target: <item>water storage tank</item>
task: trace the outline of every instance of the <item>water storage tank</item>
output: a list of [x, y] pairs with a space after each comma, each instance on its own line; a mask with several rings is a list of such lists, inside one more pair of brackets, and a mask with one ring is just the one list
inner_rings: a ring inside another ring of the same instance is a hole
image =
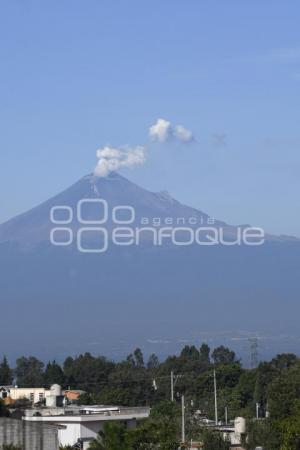
[[47, 397], [46, 398], [46, 406], [50, 408], [55, 408], [57, 405], [57, 397], [52, 395]]
[[240, 434], [245, 434], [246, 432], [246, 419], [242, 417], [237, 417], [235, 420], [235, 433]]
[[60, 385], [56, 384], [55, 384], [53, 385], [52, 385], [50, 389], [51, 393], [51, 396], [55, 396], [57, 397], [62, 395], [62, 389]]

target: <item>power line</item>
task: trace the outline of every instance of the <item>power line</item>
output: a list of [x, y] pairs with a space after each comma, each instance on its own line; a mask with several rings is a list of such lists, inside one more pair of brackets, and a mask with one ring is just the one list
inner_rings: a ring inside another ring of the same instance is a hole
[[[138, 384], [143, 381], [153, 383], [153, 378], [158, 381], [159, 380], [169, 380], [171, 376], [167, 375], [156, 376], [150, 375], [139, 377], [135, 378], [137, 379], [129, 378], [116, 381], [112, 380], [100, 381], [91, 381], [87, 382], [83, 381], [76, 381], [75, 384], [77, 386], [81, 385], [88, 386], [103, 386], [116, 385], [123, 384], [134, 383]], [[194, 372], [187, 372], [175, 377], [177, 382], [177, 378], [181, 378], [197, 379], [203, 374], [198, 374]], [[32, 384], [23, 384], [23, 383], [17, 386], [21, 388], [33, 387]], [[43, 383], [37, 387], [47, 388], [51, 385], [48, 383]], [[174, 385], [175, 387], [175, 382]]]

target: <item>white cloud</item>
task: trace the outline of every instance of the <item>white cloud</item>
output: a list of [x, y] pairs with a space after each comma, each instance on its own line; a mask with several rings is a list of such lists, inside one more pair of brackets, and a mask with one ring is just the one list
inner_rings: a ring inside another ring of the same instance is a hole
[[169, 141], [185, 143], [189, 143], [195, 140], [192, 132], [186, 128], [182, 125], [177, 125], [173, 127], [170, 121], [160, 118], [156, 123], [149, 128], [149, 135], [151, 139], [156, 142], [164, 143]]
[[144, 146], [128, 147], [124, 147], [116, 148], [109, 146], [105, 146], [102, 148], [98, 149], [96, 153], [98, 160], [98, 162], [94, 170], [94, 175], [101, 177], [106, 177], [110, 172], [118, 170], [123, 167], [133, 167], [137, 165], [141, 165], [145, 163], [146, 159], [146, 149]]
[[193, 133], [192, 132], [181, 125], [177, 125], [174, 130], [174, 133], [173, 133], [177, 140], [186, 143], [192, 142], [194, 139]]
[[154, 141], [160, 142], [162, 143], [171, 140], [173, 135], [173, 131], [171, 126], [171, 122], [168, 121], [164, 119], [158, 119], [156, 123], [149, 128], [149, 134], [150, 138]]

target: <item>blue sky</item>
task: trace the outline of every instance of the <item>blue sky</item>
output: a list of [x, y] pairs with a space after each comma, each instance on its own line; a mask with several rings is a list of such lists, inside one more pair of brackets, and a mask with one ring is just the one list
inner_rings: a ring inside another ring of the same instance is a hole
[[[147, 163], [134, 169], [122, 169], [122, 174], [152, 191], [167, 190], [177, 199], [201, 209], [211, 215], [235, 224], [248, 223], [265, 227], [269, 232], [300, 235], [299, 195], [300, 191], [300, 34], [299, 30], [300, 6], [299, 1], [253, 0], [247, 2], [203, 0], [119, 0], [48, 0], [1, 0], [0, 5], [0, 180], [1, 222], [47, 199], [94, 169], [96, 162], [96, 149], [105, 145], [147, 145]], [[149, 141], [148, 130], [160, 117], [190, 129], [197, 140], [191, 144], [173, 143], [157, 144]]]

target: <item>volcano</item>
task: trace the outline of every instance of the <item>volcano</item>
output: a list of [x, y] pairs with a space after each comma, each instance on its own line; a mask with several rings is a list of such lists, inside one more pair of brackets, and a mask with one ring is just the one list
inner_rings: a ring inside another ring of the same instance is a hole
[[[0, 295], [3, 310], [8, 310], [9, 320], [3, 320], [0, 329], [0, 337], [5, 353], [15, 355], [30, 353], [60, 360], [66, 355], [87, 351], [121, 357], [134, 346], [147, 347], [149, 351], [163, 352], [162, 346], [155, 343], [173, 343], [203, 339], [204, 335], [216, 340], [225, 333], [234, 339], [238, 333], [279, 336], [298, 333], [300, 287], [299, 283], [300, 243], [298, 239], [267, 235], [264, 244], [259, 246], [230, 245], [204, 246], [195, 245], [183, 246], [162, 245], [153, 247], [146, 238], [139, 245], [110, 246], [105, 253], [81, 253], [75, 245], [51, 245], [50, 238], [52, 227], [67, 228], [74, 237], [82, 227], [89, 227], [94, 223], [101, 227], [104, 212], [100, 209], [104, 201], [108, 208], [105, 226], [110, 230], [113, 225], [113, 210], [117, 220], [123, 224], [134, 209], [133, 225], [140, 225], [144, 221], [157, 227], [180, 221], [180, 226], [205, 226], [213, 220], [206, 213], [182, 204], [165, 192], [155, 193], [145, 190], [115, 172], [102, 179], [88, 174], [69, 188], [35, 208], [8, 221], [0, 226]], [[227, 240], [235, 236], [237, 227], [213, 218], [214, 227], [222, 229]], [[84, 205], [78, 219], [78, 207]]]

